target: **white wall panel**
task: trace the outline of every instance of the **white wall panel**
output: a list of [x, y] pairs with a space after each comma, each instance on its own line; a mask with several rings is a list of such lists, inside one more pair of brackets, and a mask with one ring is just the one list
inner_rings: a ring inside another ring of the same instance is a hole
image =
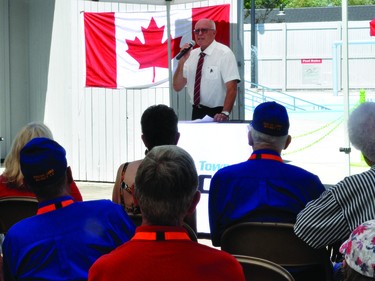
[[[285, 90], [302, 89], [329, 89], [333, 87], [333, 51], [334, 43], [341, 40], [341, 22], [315, 22], [313, 23], [279, 23], [261, 24], [257, 25], [257, 68], [258, 84], [268, 87]], [[375, 80], [370, 77], [375, 64], [375, 44], [349, 44], [350, 82], [350, 88], [375, 88]], [[349, 22], [349, 41], [370, 41], [375, 42], [369, 35], [369, 21]], [[310, 58], [315, 58], [322, 59], [322, 63], [317, 66], [319, 73], [319, 81], [311, 83], [306, 83], [303, 78], [303, 65], [300, 60]], [[247, 45], [245, 48], [245, 79], [249, 82], [251, 77], [250, 36], [250, 25], [246, 24], [244, 30], [245, 33], [244, 38]], [[336, 76], [341, 77], [339, 71]], [[338, 54], [340, 54], [340, 48], [338, 48]], [[337, 58], [339, 63], [341, 58]]]
[[268, 59], [270, 58], [281, 59], [283, 54], [282, 49], [283, 51], [282, 45], [281, 47], [283, 33], [282, 32], [282, 24], [275, 24], [271, 25], [261, 24], [257, 26], [257, 39], [258, 59]]
[[277, 60], [273, 59], [271, 60], [267, 60], [263, 59], [265, 60], [259, 60], [258, 62], [259, 84], [261, 84], [271, 88], [278, 88], [281, 84], [283, 80], [282, 71], [281, 72], [282, 67], [282, 63], [281, 59]]
[[[83, 25], [83, 13], [71, 12], [76, 15], [74, 26], [76, 31], [72, 37], [72, 45], [78, 46], [75, 52], [75, 58], [77, 62], [75, 72], [80, 78], [73, 78], [76, 95], [73, 104], [76, 120], [75, 124], [77, 135], [73, 137], [74, 149], [75, 153], [72, 168], [76, 179], [94, 181], [105, 181], [114, 182], [118, 166], [123, 162], [136, 160], [144, 157], [145, 147], [141, 139], [141, 132], [140, 119], [144, 110], [151, 105], [158, 104], [177, 105], [179, 117], [181, 119], [191, 119], [191, 105], [184, 92], [174, 96], [178, 101], [171, 101], [168, 86], [145, 89], [108, 90], [96, 88], [84, 89], [84, 48]], [[75, 6], [80, 11], [100, 12], [109, 11], [133, 12], [142, 11], [166, 11], [166, 5], [157, 5], [130, 3], [115, 3], [84, 1], [77, 1], [81, 3]], [[193, 3], [184, 3], [177, 5], [173, 5], [173, 8], [180, 8], [196, 7], [229, 3], [228, 0], [218, 1], [200, 1]], [[185, 109], [181, 111], [183, 116], [181, 116], [180, 109]]]
[[11, 143], [10, 132], [10, 115], [9, 108], [10, 110], [9, 97], [10, 90], [9, 67], [9, 6], [7, 0], [0, 0], [0, 64], [0, 137], [4, 137], [4, 141], [0, 141], [0, 158], [5, 158], [6, 152], [6, 147], [9, 147]]
[[349, 60], [349, 84], [353, 87], [358, 88], [362, 88], [366, 89], [370, 88], [374, 88], [374, 71], [370, 70], [375, 68], [375, 59], [373, 56], [372, 58]]

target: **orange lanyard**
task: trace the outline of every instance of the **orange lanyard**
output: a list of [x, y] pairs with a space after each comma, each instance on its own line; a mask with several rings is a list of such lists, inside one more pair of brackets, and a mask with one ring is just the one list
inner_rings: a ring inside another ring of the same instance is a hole
[[283, 162], [282, 158], [279, 156], [271, 154], [252, 154], [249, 159], [250, 160], [256, 160], [260, 159], [273, 160], [281, 162]]
[[184, 232], [165, 232], [159, 231], [161, 232], [139, 232], [135, 233], [135, 234], [131, 240], [152, 240], [156, 241], [169, 240], [190, 240], [189, 236]]
[[37, 215], [42, 214], [59, 209], [67, 206], [75, 202], [71, 199], [69, 199], [61, 202], [55, 203], [39, 208], [37, 212]]

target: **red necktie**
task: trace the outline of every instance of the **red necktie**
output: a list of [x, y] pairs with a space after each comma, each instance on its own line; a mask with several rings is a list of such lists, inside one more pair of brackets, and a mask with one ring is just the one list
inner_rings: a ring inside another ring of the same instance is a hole
[[202, 68], [204, 60], [205, 53], [201, 52], [200, 55], [200, 57], [198, 61], [196, 73], [195, 79], [194, 92], [194, 105], [199, 105], [200, 103], [200, 89], [202, 72]]

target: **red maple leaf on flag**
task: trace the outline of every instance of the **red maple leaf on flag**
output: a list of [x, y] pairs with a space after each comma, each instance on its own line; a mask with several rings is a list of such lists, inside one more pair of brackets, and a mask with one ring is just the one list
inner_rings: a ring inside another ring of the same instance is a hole
[[[127, 53], [140, 63], [139, 69], [153, 67], [153, 78], [152, 82], [156, 81], [155, 80], [155, 67], [168, 68], [168, 43], [166, 39], [165, 42], [161, 42], [163, 37], [165, 25], [159, 28], [156, 23], [152, 16], [149, 26], [146, 28], [142, 27], [142, 32], [144, 36], [145, 44], [143, 44], [137, 36], [134, 40], [125, 40], [128, 46]], [[180, 50], [180, 44], [182, 37], [178, 37], [173, 40], [171, 36], [171, 54], [173, 59], [179, 52]]]

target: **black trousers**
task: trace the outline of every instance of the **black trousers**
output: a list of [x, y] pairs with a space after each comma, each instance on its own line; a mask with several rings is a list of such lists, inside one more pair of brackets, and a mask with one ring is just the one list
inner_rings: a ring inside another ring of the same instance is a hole
[[201, 105], [196, 106], [194, 105], [191, 107], [193, 108], [192, 113], [192, 120], [198, 119], [202, 119], [203, 117], [207, 115], [213, 118], [215, 115], [221, 112], [222, 112], [223, 108], [222, 106], [212, 108]]

